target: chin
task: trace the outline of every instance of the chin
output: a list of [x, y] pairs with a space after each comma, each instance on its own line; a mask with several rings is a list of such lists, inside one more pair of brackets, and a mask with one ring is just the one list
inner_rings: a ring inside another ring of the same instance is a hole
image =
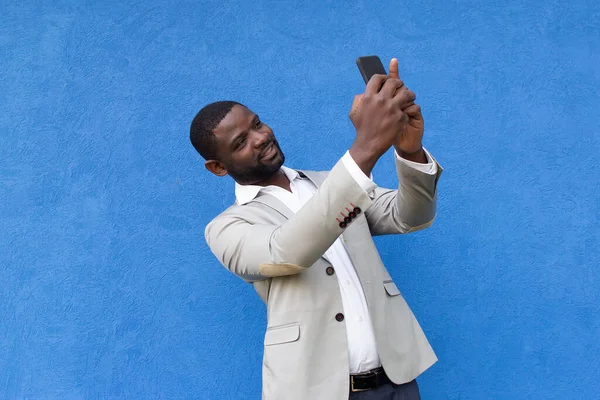
[[279, 167], [280, 167], [284, 164], [285, 160], [285, 156], [283, 152], [279, 149], [278, 157], [275, 158], [274, 162], [279, 163]]
[[281, 157], [276, 158], [271, 165], [272, 165], [274, 170], [277, 171], [281, 168], [285, 161], [285, 159], [282, 155]]

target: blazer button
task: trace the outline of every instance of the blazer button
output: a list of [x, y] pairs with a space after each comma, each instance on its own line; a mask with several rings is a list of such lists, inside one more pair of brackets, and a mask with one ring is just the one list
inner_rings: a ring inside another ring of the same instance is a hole
[[330, 266], [326, 268], [326, 274], [330, 276], [334, 274], [334, 272], [335, 272], [333, 267]]
[[345, 217], [344, 220], [344, 221], [347, 225], [350, 221], [351, 223], [351, 218], [349, 217]]
[[356, 216], [357, 215], [353, 212], [351, 212], [348, 214], [350, 218], [355, 218]]
[[339, 223], [340, 228], [344, 228], [348, 225], [346, 223], [342, 221], [342, 222]]
[[336, 314], [335, 318], [338, 322], [342, 322], [344, 319], [344, 315], [341, 313], [337, 313], [339, 314]]
[[354, 211], [355, 214], [360, 214], [361, 210], [359, 207], [355, 207], [353, 211]]

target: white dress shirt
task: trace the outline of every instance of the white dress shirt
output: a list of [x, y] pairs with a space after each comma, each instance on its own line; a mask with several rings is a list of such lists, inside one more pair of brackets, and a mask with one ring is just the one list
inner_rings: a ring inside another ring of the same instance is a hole
[[[324, 254], [335, 269], [339, 285], [344, 313], [348, 346], [349, 366], [349, 373], [353, 374], [367, 371], [381, 366], [370, 316], [364, 292], [353, 264], [342, 241], [339, 237]], [[235, 185], [235, 195], [239, 204], [244, 204], [253, 200], [260, 193], [267, 193], [274, 196], [291, 209], [295, 213], [316, 193], [317, 188], [309, 179], [301, 177], [298, 172], [282, 165], [281, 169], [289, 179], [291, 192], [277, 186]], [[367, 193], [373, 190], [376, 186], [371, 177], [367, 177], [352, 158], [348, 151], [342, 158], [343, 164], [356, 181]], [[395, 153], [397, 159], [427, 174], [437, 174], [437, 165], [433, 163], [430, 154], [425, 150], [428, 161], [427, 165], [403, 159]]]

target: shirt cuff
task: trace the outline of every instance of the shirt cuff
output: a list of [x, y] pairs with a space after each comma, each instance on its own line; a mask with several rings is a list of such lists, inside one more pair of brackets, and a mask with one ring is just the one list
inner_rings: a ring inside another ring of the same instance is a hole
[[409, 166], [422, 172], [431, 175], [436, 175], [438, 170], [437, 164], [433, 162], [433, 159], [428, 151], [424, 147], [423, 149], [425, 152], [427, 160], [426, 164], [411, 161], [403, 158], [398, 155], [398, 154], [394, 149], [394, 153], [397, 160], [404, 163]]
[[364, 191], [368, 193], [375, 189], [377, 186], [372, 179], [373, 178], [372, 173], [369, 178], [360, 168], [349, 153], [348, 150], [342, 158], [342, 162], [350, 174]]

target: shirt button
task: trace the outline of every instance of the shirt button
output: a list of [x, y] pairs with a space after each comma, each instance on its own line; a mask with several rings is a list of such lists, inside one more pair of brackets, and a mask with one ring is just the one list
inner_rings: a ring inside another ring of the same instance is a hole
[[333, 267], [330, 266], [326, 268], [326, 274], [330, 276], [333, 275], [335, 271]]
[[344, 315], [341, 313], [337, 313], [339, 314], [336, 314], [335, 318], [338, 322], [342, 322], [344, 319]]
[[352, 283], [348, 280], [347, 279], [345, 283], [348, 285], [349, 285]]
[[363, 317], [361, 316], [358, 318], [359, 322], [363, 322]]

